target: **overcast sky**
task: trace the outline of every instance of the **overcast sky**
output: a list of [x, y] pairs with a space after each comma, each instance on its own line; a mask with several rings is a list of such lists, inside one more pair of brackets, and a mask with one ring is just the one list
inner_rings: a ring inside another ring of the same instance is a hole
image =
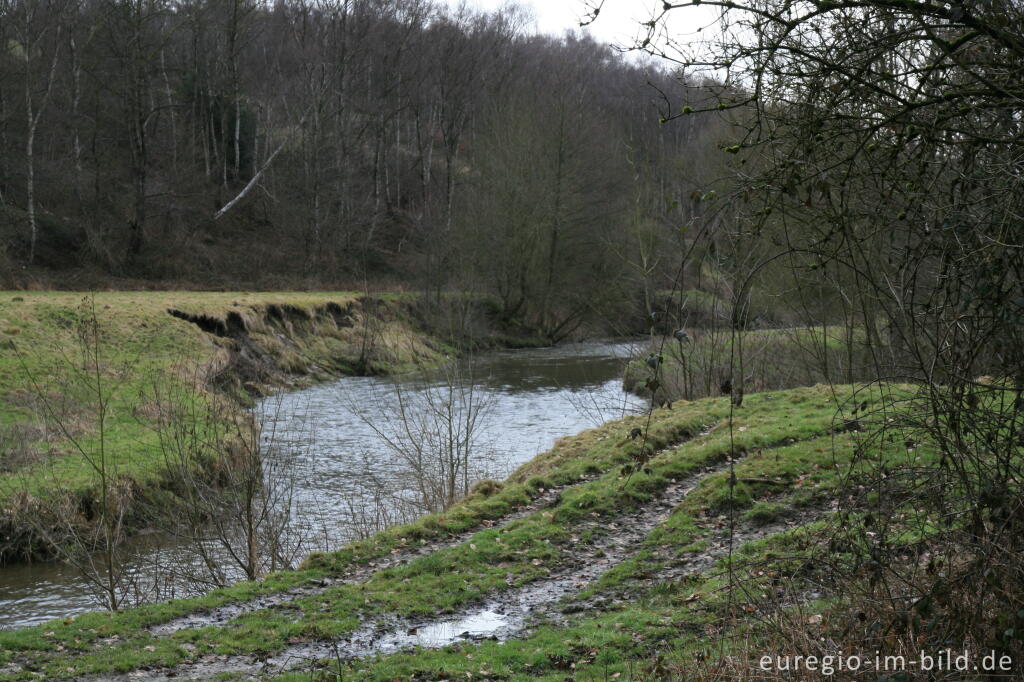
[[[655, 11], [660, 11], [662, 0], [605, 0], [599, 16], [585, 31], [598, 40], [622, 46], [631, 46], [641, 29], [640, 23], [649, 20]], [[530, 8], [535, 18], [537, 31], [561, 36], [567, 30], [579, 30], [580, 19], [586, 14], [587, 6], [585, 0], [517, 0], [517, 4]], [[675, 39], [681, 42], [699, 38], [698, 28], [703, 24], [709, 24], [714, 15], [710, 7], [688, 7], [670, 12], [670, 28]], [[465, 0], [469, 5], [488, 10], [496, 9], [506, 4], [508, 0]], [[461, 0], [446, 0], [451, 5], [456, 6]]]

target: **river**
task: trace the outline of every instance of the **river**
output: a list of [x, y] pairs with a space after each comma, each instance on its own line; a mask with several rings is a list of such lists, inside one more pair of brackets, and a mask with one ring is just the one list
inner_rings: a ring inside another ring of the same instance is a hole
[[[388, 378], [352, 376], [267, 398], [256, 407], [264, 425], [264, 446], [274, 454], [275, 485], [286, 485], [294, 522], [287, 538], [297, 552], [333, 549], [388, 522], [401, 520], [416, 512], [415, 497], [403, 482], [410, 479], [407, 459], [383, 439], [397, 439], [407, 425], [424, 427], [423, 404], [444, 407], [454, 402], [457, 423], [470, 411], [477, 419], [472, 432], [472, 478], [500, 478], [552, 445], [556, 439], [642, 409], [645, 402], [621, 390], [622, 369], [636, 346], [628, 343], [588, 342], [548, 348], [491, 352], [455, 365], [462, 388], [455, 388], [444, 372]], [[0, 628], [28, 626], [97, 609], [95, 590], [76, 568], [55, 563], [34, 563], [0, 567]], [[154, 532], [128, 543], [124, 568], [135, 584], [133, 600], [187, 596], [203, 589], [193, 581], [183, 581], [165, 568], [183, 560], [179, 542]], [[404, 405], [406, 419], [397, 417]]]

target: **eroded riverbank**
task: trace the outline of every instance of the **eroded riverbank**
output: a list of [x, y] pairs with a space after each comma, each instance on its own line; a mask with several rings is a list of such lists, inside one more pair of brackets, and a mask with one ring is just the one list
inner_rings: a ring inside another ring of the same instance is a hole
[[[296, 680], [313, 669], [360, 679], [430, 679], [438, 674], [506, 679], [562, 679], [567, 665], [596, 674], [628, 671], [631, 665], [649, 665], [668, 637], [680, 652], [709, 635], [709, 627], [753, 599], [772, 594], [777, 609], [793, 609], [815, 597], [794, 557], [809, 538], [802, 530], [829, 514], [836, 489], [855, 449], [856, 435], [835, 427], [830, 387], [752, 396], [730, 421], [727, 400], [700, 401], [657, 410], [651, 419], [648, 443], [655, 451], [646, 471], [622, 474], [639, 446], [626, 436], [647, 418], [631, 417], [564, 439], [519, 469], [499, 489], [471, 496], [447, 512], [398, 527], [337, 552], [312, 556], [301, 573], [280, 575], [254, 598], [235, 588], [206, 598], [111, 616], [89, 615], [72, 622], [0, 637], [8, 652], [3, 673], [11, 679], [45, 676], [108, 679], [200, 679], [219, 672], [245, 679], [294, 671]], [[734, 581], [743, 582], [742, 593], [723, 589]]]
[[[293, 479], [291, 494], [295, 519], [292, 541], [306, 551], [331, 551], [371, 529], [352, 527], [358, 520], [352, 510], [375, 502], [367, 497], [368, 486], [359, 474], [372, 463], [374, 473], [393, 477], [402, 470], [402, 462], [387, 461], [378, 435], [357, 413], [361, 405], [386, 409], [397, 387], [409, 393], [430, 390], [438, 385], [413, 374], [394, 377], [349, 377], [266, 398], [256, 409], [266, 423], [265, 442], [288, 465], [284, 468]], [[552, 445], [556, 439], [642, 407], [642, 401], [621, 392], [621, 371], [633, 349], [630, 343], [596, 342], [550, 348], [488, 352], [474, 358], [472, 379], [481, 399], [490, 403], [481, 418], [479, 443], [497, 479]], [[96, 586], [70, 566], [44, 562], [0, 568], [0, 627], [21, 627], [97, 609]], [[205, 586], [182, 568], [196, 557], [178, 538], [152, 533], [126, 546], [124, 564], [133, 577], [138, 598], [185, 597], [203, 593]], [[230, 558], [221, 556], [226, 571], [231, 571]]]

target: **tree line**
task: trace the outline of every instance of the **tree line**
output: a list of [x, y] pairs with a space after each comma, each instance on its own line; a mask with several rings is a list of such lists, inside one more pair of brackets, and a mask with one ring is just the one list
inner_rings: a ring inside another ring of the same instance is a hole
[[490, 14], [421, 0], [314, 0], [269, 3], [255, 0], [11, 0], [0, 4], [0, 244], [9, 287], [34, 273], [75, 272], [71, 279], [133, 278], [207, 286], [311, 286], [368, 281], [436, 290], [469, 289], [496, 294], [506, 315], [522, 316], [555, 331], [603, 297], [637, 299], [665, 284], [670, 268], [661, 254], [694, 208], [687, 197], [714, 174], [705, 160], [711, 120], [663, 127], [666, 103], [699, 100], [698, 90], [669, 71], [643, 66], [586, 37], [534, 35], [524, 12], [514, 7]]

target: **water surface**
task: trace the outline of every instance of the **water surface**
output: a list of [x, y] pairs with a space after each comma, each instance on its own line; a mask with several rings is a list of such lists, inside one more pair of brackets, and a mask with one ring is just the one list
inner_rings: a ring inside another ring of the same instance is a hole
[[[408, 463], [383, 441], [377, 430], [393, 435], [403, 424], [393, 416], [401, 404], [413, 415], [425, 396], [450, 396], [457, 406], [469, 400], [480, 409], [473, 433], [472, 478], [501, 478], [519, 465], [551, 447], [555, 440], [643, 408], [642, 400], [621, 391], [622, 369], [634, 347], [627, 343], [593, 342], [551, 348], [493, 352], [457, 366], [459, 376], [470, 384], [468, 389], [450, 392], [444, 374], [345, 378], [268, 398], [255, 408], [264, 421], [264, 444], [275, 459], [272, 484], [289, 487], [294, 521], [291, 538], [303, 552], [315, 549], [334, 549], [379, 525], [417, 513], [413, 498], [399, 510], [383, 491], [394, 494], [408, 477]], [[10, 566], [0, 569], [0, 627], [26, 626], [97, 609], [97, 590], [72, 567], [50, 563]], [[133, 601], [194, 595], [208, 587], [182, 578], [169, 568], [192, 559], [176, 540], [158, 533], [129, 542], [126, 572], [133, 580]]]

